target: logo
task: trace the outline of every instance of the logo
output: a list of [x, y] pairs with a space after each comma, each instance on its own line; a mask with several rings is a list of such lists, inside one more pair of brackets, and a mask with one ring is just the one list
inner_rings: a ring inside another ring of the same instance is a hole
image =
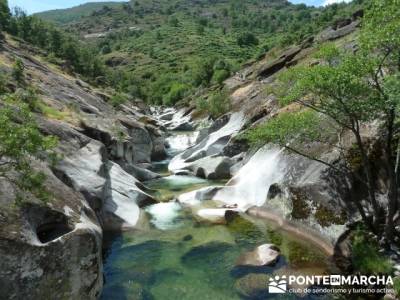
[[275, 276], [274, 278], [270, 278], [269, 280], [268, 289], [269, 293], [275, 294], [279, 294], [286, 293], [287, 289], [287, 283], [286, 276]]
[[284, 275], [282, 276], [274, 276], [269, 279], [268, 288], [268, 292], [272, 294], [282, 294], [286, 293], [305, 294], [326, 294], [330, 293], [337, 294], [386, 294], [391, 291], [394, 284], [392, 276], [376, 275], [378, 276], [352, 275], [305, 275], [307, 276], [299, 275]]

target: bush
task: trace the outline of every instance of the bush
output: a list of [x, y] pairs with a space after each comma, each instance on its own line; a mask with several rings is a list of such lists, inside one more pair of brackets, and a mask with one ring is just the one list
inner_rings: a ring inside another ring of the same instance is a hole
[[222, 91], [218, 91], [211, 94], [208, 99], [206, 99], [202, 97], [197, 99], [196, 104], [196, 108], [201, 112], [205, 112], [212, 116], [214, 118], [216, 118], [224, 114], [229, 111], [230, 107], [229, 97], [227, 91], [225, 90], [220, 90]]
[[14, 64], [12, 70], [12, 76], [15, 81], [20, 85], [23, 85], [25, 82], [25, 77], [24, 73], [25, 67], [23, 63], [20, 59], [17, 59]]
[[240, 47], [249, 46], [254, 46], [259, 44], [259, 41], [255, 35], [249, 32], [245, 32], [245, 33], [240, 34], [237, 39], [237, 42]]
[[110, 104], [114, 107], [116, 107], [116, 108], [123, 104], [127, 102], [127, 97], [124, 95], [119, 93], [114, 95], [113, 95], [110, 100]]
[[303, 141], [308, 140], [316, 140], [320, 135], [320, 120], [315, 112], [307, 110], [296, 112], [285, 112], [278, 115], [267, 122], [260, 125], [247, 131], [244, 136], [252, 145], [257, 146], [263, 145], [270, 142], [272, 143], [276, 143], [283, 146], [294, 140], [299, 140]]
[[[6, 161], [3, 160], [0, 169], [0, 176], [7, 178], [15, 184], [20, 190], [32, 193], [42, 201], [48, 201], [50, 194], [44, 187], [46, 176], [41, 172], [37, 172], [31, 167], [32, 163], [32, 157], [42, 160], [55, 159], [55, 153], [51, 151], [57, 145], [57, 138], [49, 136], [45, 138], [41, 133], [32, 115], [28, 105], [22, 102], [17, 95], [6, 95], [2, 97], [3, 105], [0, 109], [0, 157], [7, 157]], [[10, 170], [15, 170], [19, 175], [16, 179], [8, 177]], [[23, 193], [17, 196], [17, 204], [23, 200]]]
[[174, 105], [176, 103], [184, 98], [189, 89], [189, 88], [186, 84], [178, 83], [173, 83], [168, 94], [167, 95], [163, 100], [163, 104], [170, 106]]
[[209, 85], [210, 82], [213, 76], [215, 59], [211, 58], [210, 59], [206, 59], [202, 61], [198, 61], [193, 69], [193, 85], [197, 87], [201, 85], [205, 86]]
[[352, 247], [352, 259], [354, 267], [356, 270], [363, 274], [389, 274], [392, 272], [393, 268], [392, 262], [379, 253], [379, 248], [377, 242], [367, 237], [365, 232], [359, 229], [355, 233], [353, 240]]
[[230, 75], [230, 72], [227, 70], [223, 69], [221, 70], [216, 70], [213, 75], [212, 81], [219, 84], [222, 84], [226, 78], [227, 79]]
[[400, 296], [400, 277], [396, 277], [394, 280], [394, 285], [393, 287], [395, 291], [397, 296]]

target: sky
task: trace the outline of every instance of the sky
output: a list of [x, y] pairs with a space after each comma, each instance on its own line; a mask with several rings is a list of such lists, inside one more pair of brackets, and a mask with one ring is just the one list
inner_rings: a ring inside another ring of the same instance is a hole
[[67, 8], [90, 2], [101, 2], [114, 1], [123, 2], [127, 0], [60, 0], [8, 0], [9, 6], [13, 7], [17, 6], [23, 9], [30, 14], [43, 11], [57, 9]]
[[[42, 11], [72, 7], [89, 2], [104, 2], [110, 0], [62, 0], [64, 1], [56, 0], [8, 0], [10, 7], [13, 7], [17, 6], [22, 8], [30, 14]], [[304, 3], [308, 5], [315, 5], [313, 6], [325, 5], [344, 1], [348, 2], [351, 0], [288, 0], [295, 4]], [[122, 2], [127, 0], [112, 0]]]

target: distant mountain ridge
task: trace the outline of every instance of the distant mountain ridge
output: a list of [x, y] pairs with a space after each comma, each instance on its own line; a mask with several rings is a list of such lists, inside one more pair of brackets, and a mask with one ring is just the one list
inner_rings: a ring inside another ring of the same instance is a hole
[[92, 13], [101, 9], [105, 6], [112, 8], [116, 8], [121, 6], [123, 2], [118, 2], [111, 1], [107, 2], [93, 2], [87, 3], [77, 6], [71, 8], [50, 10], [34, 14], [45, 20], [60, 24], [64, 24], [76, 21], [83, 17], [90, 16]]
[[93, 3], [70, 9], [43, 13], [38, 16], [47, 20], [52, 19], [69, 32], [97, 48], [111, 73], [109, 80], [116, 89], [152, 103], [172, 105], [190, 97], [196, 97], [198, 89], [207, 88], [221, 84], [224, 80], [242, 68], [245, 63], [260, 59], [273, 49], [280, 49], [302, 42], [337, 21], [347, 17], [358, 8], [360, 0], [349, 4], [337, 4], [326, 7], [310, 7], [303, 4], [293, 4], [286, 0], [133, 0], [128, 2], [119, 3], [111, 2]]

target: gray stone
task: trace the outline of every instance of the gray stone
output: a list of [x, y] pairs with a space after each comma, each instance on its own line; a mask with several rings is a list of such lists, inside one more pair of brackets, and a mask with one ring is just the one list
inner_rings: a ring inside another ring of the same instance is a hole
[[231, 159], [227, 157], [219, 156], [221, 157], [207, 157], [197, 160], [194, 162], [189, 164], [186, 168], [193, 172], [197, 177], [213, 180], [222, 179], [229, 179], [231, 176], [230, 170], [232, 166], [236, 163]]
[[356, 20], [347, 25], [344, 26], [337, 29], [329, 28], [320, 33], [316, 38], [316, 41], [321, 42], [331, 41], [340, 38], [349, 34], [355, 31], [359, 25], [361, 21], [357, 20]]
[[272, 265], [276, 263], [280, 255], [279, 249], [275, 245], [269, 244], [263, 244], [263, 245], [256, 247], [253, 251], [247, 252], [241, 255], [238, 259], [235, 265], [242, 266], [267, 266]]
[[14, 185], [4, 179], [0, 179], [0, 204], [1, 208], [0, 217], [0, 282], [2, 299], [44, 299], [62, 297], [69, 299], [97, 299], [101, 292], [103, 282], [102, 267], [102, 251], [101, 240], [102, 232], [94, 213], [80, 193], [74, 191], [54, 176], [46, 166], [32, 161], [32, 166], [38, 171], [44, 172], [47, 177], [45, 187], [51, 194], [51, 203], [46, 204], [28, 192], [23, 192], [23, 200], [17, 202], [17, 193], [22, 194]]

